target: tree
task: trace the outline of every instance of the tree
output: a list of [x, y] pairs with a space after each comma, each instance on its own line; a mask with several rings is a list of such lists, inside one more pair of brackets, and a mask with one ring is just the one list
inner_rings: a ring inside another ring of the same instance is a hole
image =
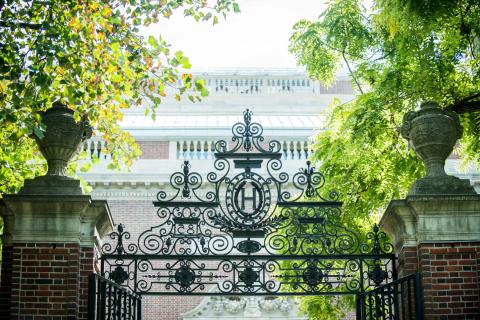
[[240, 12], [235, 0], [219, 0], [208, 2], [204, 0], [162, 0], [158, 1], [130, 0], [92, 1], [68, 0], [0, 0], [0, 129], [0, 193], [15, 192], [22, 185], [24, 178], [32, 177], [45, 169], [33, 141], [28, 136], [32, 134], [41, 137], [44, 129], [37, 111], [48, 109], [54, 101], [61, 100], [74, 110], [76, 118], [86, 117], [107, 143], [107, 152], [112, 154], [112, 167], [128, 166], [140, 152], [132, 137], [121, 130], [118, 123], [122, 116], [122, 109], [142, 104], [149, 106], [150, 113], [154, 118], [156, 109], [168, 92], [173, 90], [177, 99], [185, 93], [191, 101], [198, 101], [207, 94], [203, 80], [194, 78], [183, 70], [190, 68], [190, 63], [181, 51], [171, 52], [168, 45], [161, 37], [144, 39], [138, 34], [139, 28], [169, 17], [175, 11], [182, 11], [184, 15], [199, 21], [209, 20], [218, 23], [218, 15], [224, 15], [230, 11]]
[[[478, 164], [480, 160], [480, 60], [478, 56], [480, 47], [480, 3], [472, 0], [443, 1], [439, 0], [380, 0], [370, 7], [360, 0], [331, 1], [316, 21], [302, 20], [295, 24], [289, 50], [296, 55], [298, 63], [304, 66], [311, 77], [327, 84], [333, 83], [335, 73], [342, 68], [346, 69], [358, 94], [354, 100], [344, 103], [336, 102], [332, 105], [325, 130], [316, 137], [314, 160], [317, 166], [329, 179], [326, 188], [336, 189], [342, 195], [345, 223], [359, 230], [377, 220], [390, 200], [405, 196], [413, 181], [422, 175], [424, 168], [397, 130], [405, 113], [416, 108], [421, 101], [436, 100], [445, 108], [458, 112], [465, 130], [457, 150], [465, 159]], [[326, 319], [319, 308], [309, 308], [310, 314], [319, 319]]]

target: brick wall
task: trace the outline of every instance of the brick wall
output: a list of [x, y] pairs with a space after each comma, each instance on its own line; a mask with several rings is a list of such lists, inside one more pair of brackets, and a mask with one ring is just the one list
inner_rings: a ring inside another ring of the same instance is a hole
[[[87, 319], [86, 303], [88, 288], [88, 276], [93, 270], [93, 249], [80, 247], [78, 243], [55, 244], [39, 243], [14, 243], [11, 250], [10, 264], [4, 258], [2, 272], [2, 292], [11, 288], [10, 315], [6, 308], [1, 310], [2, 318], [31, 319]], [[8, 265], [12, 266], [10, 287], [3, 278], [8, 276]], [[8, 259], [8, 246], [7, 255], [3, 257]]]
[[88, 280], [90, 275], [94, 272], [96, 273], [95, 262], [95, 258], [98, 252], [92, 247], [80, 247], [80, 263], [79, 284], [79, 319], [88, 319], [88, 288], [89, 284]]
[[416, 247], [403, 247], [398, 254], [397, 259], [398, 257], [397, 272], [399, 277], [406, 276], [411, 274], [417, 272], [418, 268], [418, 256]]
[[142, 309], [143, 320], [174, 320], [181, 319], [180, 315], [192, 309], [199, 304], [204, 297], [182, 296], [146, 296], [142, 298]]
[[141, 159], [169, 159], [169, 141], [139, 141], [137, 142], [142, 152]]
[[427, 243], [421, 244], [417, 247], [404, 247], [399, 254], [398, 270], [401, 277], [418, 271], [422, 273], [422, 279], [425, 319], [432, 320], [471, 319], [480, 319], [480, 243], [472, 242], [458, 243]]
[[425, 313], [428, 319], [480, 319], [480, 243], [441, 243], [439, 244], [421, 244], [418, 251], [419, 255], [420, 266], [423, 278], [424, 299]]

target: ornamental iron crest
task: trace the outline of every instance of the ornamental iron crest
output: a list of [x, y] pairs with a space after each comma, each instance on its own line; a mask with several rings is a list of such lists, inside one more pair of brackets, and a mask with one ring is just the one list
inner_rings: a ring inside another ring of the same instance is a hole
[[359, 294], [394, 280], [396, 276], [392, 247], [385, 234], [375, 225], [370, 233], [364, 236], [347, 228], [342, 222], [342, 205], [336, 192], [322, 190], [326, 178], [314, 169], [310, 161], [291, 176], [283, 170], [281, 146], [280, 141], [264, 139], [262, 126], [252, 120], [253, 112], [247, 109], [243, 114], [243, 121], [233, 125], [231, 141], [221, 140], [214, 144], [215, 151], [214, 170], [203, 176], [194, 171], [194, 164], [184, 160], [179, 171], [172, 174], [170, 180], [171, 188], [159, 191], [153, 204], [158, 211], [150, 226], [136, 235], [134, 243], [129, 241], [130, 235], [122, 224], [109, 236], [115, 243], [107, 243], [102, 247], [101, 268], [104, 275], [140, 294], [169, 295], [173, 294], [216, 295], [264, 294], [269, 295], [306, 295]]

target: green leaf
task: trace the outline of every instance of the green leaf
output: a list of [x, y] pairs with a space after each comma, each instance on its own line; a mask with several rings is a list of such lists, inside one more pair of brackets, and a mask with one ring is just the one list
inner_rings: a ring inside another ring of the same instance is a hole
[[81, 172], [86, 172], [90, 170], [92, 166], [91, 163], [87, 162], [86, 162], [84, 163], [83, 163], [80, 169]]
[[188, 58], [184, 57], [183, 57], [181, 61], [181, 66], [185, 69], [190, 69], [191, 67], [191, 65]]
[[195, 81], [195, 85], [196, 89], [200, 91], [204, 89], [205, 87], [205, 80], [203, 79], [196, 79]]
[[240, 13], [241, 12], [240, 9], [239, 5], [236, 3], [234, 3], [232, 4], [234, 12], [236, 13]]
[[119, 83], [117, 82], [122, 82], [123, 80], [123, 79], [122, 75], [121, 75], [117, 73], [118, 74], [114, 74], [111, 76], [111, 80], [114, 82]]
[[42, 139], [44, 138], [44, 130], [40, 127], [34, 127], [33, 129], [33, 133], [37, 138]]
[[110, 44], [110, 47], [112, 51], [116, 53], [119, 52], [120, 44], [119, 42], [114, 42]]
[[177, 60], [180, 61], [182, 60], [183, 56], [183, 52], [181, 51], [176, 51], [174, 55]]
[[157, 46], [158, 48], [158, 43], [155, 38], [151, 35], [148, 38], [148, 43], [152, 46], [156, 48]]

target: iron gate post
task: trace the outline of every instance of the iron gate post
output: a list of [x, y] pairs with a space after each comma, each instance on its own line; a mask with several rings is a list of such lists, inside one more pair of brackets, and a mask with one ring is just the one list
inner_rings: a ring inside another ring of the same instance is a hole
[[137, 308], [137, 320], [141, 320], [142, 318], [142, 301], [140, 296], [137, 301], [138, 301]]
[[424, 316], [423, 307], [423, 301], [422, 284], [421, 273], [416, 273], [415, 276], [415, 284], [414, 282], [415, 290], [415, 306], [416, 320], [423, 320], [423, 314]]
[[100, 300], [99, 317], [97, 317], [101, 320], [105, 320], [106, 316], [105, 314], [106, 302], [106, 283], [105, 281], [101, 281], [100, 284]]
[[89, 277], [88, 299], [88, 320], [95, 320], [96, 306], [96, 293], [97, 289], [96, 282], [96, 275], [92, 273]]
[[356, 303], [356, 320], [363, 320], [363, 309], [365, 301], [364, 300], [364, 296], [362, 293], [358, 293], [360, 294], [357, 294], [355, 299]]

